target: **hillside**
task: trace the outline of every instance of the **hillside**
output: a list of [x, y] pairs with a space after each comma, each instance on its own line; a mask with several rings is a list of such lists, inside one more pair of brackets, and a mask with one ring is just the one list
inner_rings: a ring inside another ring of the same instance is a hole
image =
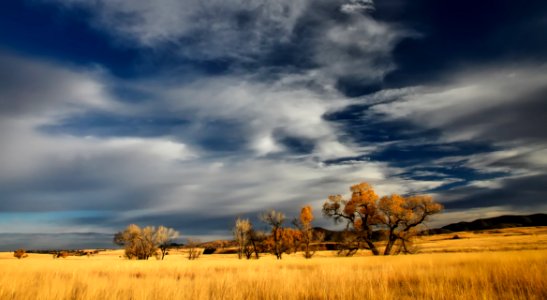
[[[423, 233], [430, 234], [440, 234], [453, 232], [470, 231], [486, 230], [519, 227], [524, 227], [547, 226], [547, 214], [534, 214], [525, 216], [511, 215], [506, 215], [489, 218], [479, 219], [469, 222], [460, 222], [447, 225], [440, 228], [427, 230]], [[343, 240], [343, 232], [339, 231], [332, 231], [319, 227], [317, 227], [313, 230], [324, 235], [324, 241], [329, 242], [337, 242]], [[381, 232], [376, 232], [376, 239], [380, 239]]]
[[449, 232], [470, 231], [496, 229], [519, 227], [524, 227], [547, 226], [547, 214], [533, 214], [531, 215], [522, 216], [512, 215], [507, 215], [490, 218], [479, 219], [469, 222], [460, 222], [447, 225], [440, 228], [440, 231]]

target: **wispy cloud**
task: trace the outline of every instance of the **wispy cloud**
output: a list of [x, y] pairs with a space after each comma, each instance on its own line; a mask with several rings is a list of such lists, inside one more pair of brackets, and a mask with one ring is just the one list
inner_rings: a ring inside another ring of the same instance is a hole
[[[490, 7], [478, 4], [471, 11], [452, 0], [435, 6], [441, 17], [431, 16], [422, 7], [432, 5], [429, 1], [392, 1], [375, 3], [363, 0], [229, 1], [121, 1], [45, 0], [28, 2], [15, 8], [32, 10], [45, 28], [42, 32], [47, 43], [4, 39], [0, 32], [0, 79], [0, 209], [23, 225], [19, 233], [58, 232], [63, 227], [103, 233], [114, 231], [129, 223], [169, 225], [190, 236], [224, 236], [235, 216], [255, 217], [262, 210], [273, 207], [294, 215], [301, 204], [310, 203], [317, 211], [328, 194], [347, 193], [347, 186], [362, 181], [372, 182], [379, 194], [430, 192], [448, 206], [448, 219], [491, 215], [495, 212], [524, 212], [543, 208], [547, 141], [544, 131], [547, 78], [541, 52], [543, 39], [536, 37], [529, 58], [522, 46], [499, 42], [501, 23], [492, 16], [488, 27], [479, 20]], [[542, 27], [540, 10], [531, 5], [516, 8], [508, 33]], [[75, 52], [100, 40], [99, 56], [75, 53], [83, 62], [65, 54]], [[70, 27], [70, 42], [56, 35], [64, 30]], [[55, 30], [48, 36], [48, 21], [56, 20]], [[456, 16], [467, 16], [470, 23], [462, 24]], [[7, 225], [0, 223], [0, 232], [10, 232]], [[317, 219], [318, 225], [327, 226], [327, 220]], [[476, 47], [478, 38], [488, 46]], [[506, 7], [502, 3], [489, 16]], [[31, 26], [20, 31], [41, 30]], [[46, 216], [55, 216], [56, 226]], [[121, 66], [113, 62], [122, 59]]]

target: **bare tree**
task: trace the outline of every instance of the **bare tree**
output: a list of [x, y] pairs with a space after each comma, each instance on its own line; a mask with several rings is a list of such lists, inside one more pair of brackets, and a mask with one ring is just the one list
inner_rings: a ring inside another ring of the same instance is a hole
[[163, 226], [159, 226], [156, 231], [155, 234], [155, 242], [159, 244], [159, 248], [161, 252], [161, 260], [163, 260], [169, 248], [173, 243], [175, 239], [177, 239], [180, 235], [180, 233], [172, 228], [168, 228]]
[[266, 235], [264, 232], [255, 230], [252, 227], [249, 233], [249, 238], [250, 244], [252, 248], [252, 253], [248, 253], [246, 255], [247, 259], [250, 259], [252, 254], [253, 252], [254, 254], [256, 259], [259, 259], [259, 253], [264, 250], [264, 242], [266, 239]]
[[271, 231], [272, 235], [273, 243], [272, 249], [277, 259], [282, 259], [283, 250], [282, 247], [282, 238], [283, 230], [282, 226], [286, 219], [285, 215], [281, 212], [278, 212], [274, 210], [271, 210], [265, 213], [260, 216], [261, 220], [271, 227]]
[[234, 237], [237, 244], [238, 250], [238, 258], [241, 259], [245, 256], [250, 259], [250, 255], [247, 255], [249, 246], [251, 242], [251, 238], [252, 224], [248, 219], [244, 219], [238, 218], [235, 223], [233, 231]]
[[202, 252], [202, 250], [198, 248], [198, 246], [200, 242], [198, 239], [192, 239], [188, 238], [186, 247], [188, 250], [188, 255], [187, 257], [189, 260], [193, 260], [198, 259]]
[[161, 259], [163, 259], [168, 246], [172, 240], [179, 236], [178, 232], [173, 229], [161, 226], [156, 229], [154, 226], [149, 226], [142, 228], [135, 224], [131, 224], [123, 231], [119, 232], [114, 235], [114, 243], [125, 247], [125, 256], [130, 259], [137, 259], [141, 260], [148, 259], [156, 254], [160, 248], [161, 250]]

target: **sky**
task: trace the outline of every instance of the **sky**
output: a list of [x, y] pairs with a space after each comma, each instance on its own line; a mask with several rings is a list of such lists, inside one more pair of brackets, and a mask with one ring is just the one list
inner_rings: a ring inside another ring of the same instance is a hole
[[315, 225], [334, 228], [331, 221], [321, 217], [320, 207], [330, 194], [349, 195], [349, 186], [364, 181], [372, 184], [378, 194], [429, 194], [446, 207], [443, 213], [431, 219], [430, 227], [504, 214], [527, 214], [547, 211], [547, 1], [531, 0], [521, 3], [505, 0], [383, 0], [132, 0], [20, 0], [0, 3], [0, 249], [112, 247], [112, 234], [131, 224], [174, 227], [184, 236], [204, 239], [229, 238], [236, 217], [256, 219], [259, 213], [273, 208], [295, 218], [303, 205], [311, 204], [316, 216]]

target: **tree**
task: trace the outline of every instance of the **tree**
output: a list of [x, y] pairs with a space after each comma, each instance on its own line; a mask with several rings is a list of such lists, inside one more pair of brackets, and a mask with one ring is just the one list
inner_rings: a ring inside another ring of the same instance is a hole
[[70, 254], [66, 251], [60, 251], [53, 253], [53, 257], [54, 259], [59, 258], [61, 258], [66, 259], [69, 255]]
[[410, 240], [416, 233], [415, 228], [424, 223], [430, 215], [440, 212], [442, 209], [442, 205], [435, 202], [431, 196], [423, 195], [418, 195], [407, 197], [403, 197], [394, 193], [393, 195], [382, 197], [379, 202], [379, 209], [381, 213], [380, 222], [386, 226], [388, 234], [386, 247], [384, 251], [384, 255], [390, 255], [394, 245], [398, 240], [401, 243], [399, 251], [410, 252], [407, 247]]
[[323, 215], [333, 218], [335, 223], [339, 223], [346, 220], [346, 230], [353, 229], [357, 235], [357, 239], [364, 241], [374, 255], [379, 255], [379, 251], [373, 242], [373, 228], [378, 222], [377, 201], [379, 197], [368, 183], [361, 183], [350, 187], [352, 193], [350, 201], [344, 200], [341, 195], [331, 195], [323, 206]]
[[300, 231], [300, 237], [304, 252], [304, 257], [308, 259], [314, 255], [315, 251], [311, 252], [310, 245], [313, 240], [313, 229], [311, 223], [314, 218], [311, 206], [307, 205], [302, 208], [300, 213], [299, 218], [294, 220], [293, 223]]
[[238, 250], [238, 259], [242, 259], [248, 252], [247, 248], [249, 248], [251, 239], [250, 240], [250, 235], [252, 230], [252, 226], [251, 222], [247, 219], [242, 219], [238, 218], [235, 223], [233, 231], [234, 237], [237, 244]]
[[154, 226], [148, 226], [141, 228], [137, 225], [131, 224], [123, 231], [119, 232], [114, 235], [114, 243], [124, 247], [125, 251], [125, 256], [130, 259], [137, 259], [141, 260], [148, 259], [153, 256], [161, 249], [162, 254], [161, 256], [162, 260], [172, 240], [179, 236], [178, 232], [173, 229], [161, 226], [156, 229]]
[[188, 254], [187, 258], [190, 260], [193, 260], [198, 259], [202, 252], [202, 250], [198, 248], [198, 246], [200, 243], [201, 242], [197, 239], [192, 239], [188, 238], [186, 247], [188, 250]]
[[18, 259], [20, 259], [28, 257], [28, 253], [27, 255], [26, 250], [22, 249], [16, 249], [18, 250], [14, 251], [14, 257]]
[[252, 252], [246, 252], [246, 256], [249, 260], [254, 252], [254, 254], [256, 259], [259, 259], [259, 253], [264, 250], [264, 242], [266, 239], [266, 233], [262, 232], [263, 231], [258, 231], [251, 227], [251, 229], [249, 233], [249, 238], [250, 244], [252, 248], [248, 248], [249, 250], [252, 249]]
[[159, 243], [159, 248], [161, 252], [161, 260], [163, 260], [169, 248], [173, 243], [175, 239], [177, 239], [180, 235], [180, 233], [172, 228], [168, 228], [163, 226], [159, 226], [155, 234], [156, 236], [155, 238], [157, 243]]
[[424, 223], [430, 215], [437, 213], [442, 210], [442, 205], [434, 201], [432, 197], [424, 195], [417, 195], [405, 197], [396, 194], [379, 198], [368, 183], [361, 183], [351, 187], [352, 196], [350, 200], [345, 200], [339, 195], [330, 196], [323, 206], [323, 215], [334, 219], [335, 223], [346, 221], [346, 230], [355, 232], [358, 248], [360, 240], [364, 242], [374, 255], [381, 254], [374, 243], [373, 232], [384, 228], [387, 232], [387, 243], [383, 255], [390, 255], [395, 244], [400, 241], [399, 251], [409, 252], [408, 248], [411, 238], [417, 233], [416, 228]]
[[281, 212], [278, 212], [274, 210], [271, 210], [265, 213], [260, 216], [261, 220], [271, 227], [271, 233], [273, 244], [272, 249], [277, 259], [282, 259], [283, 250], [282, 247], [282, 236], [283, 230], [282, 226], [286, 219], [285, 215]]

